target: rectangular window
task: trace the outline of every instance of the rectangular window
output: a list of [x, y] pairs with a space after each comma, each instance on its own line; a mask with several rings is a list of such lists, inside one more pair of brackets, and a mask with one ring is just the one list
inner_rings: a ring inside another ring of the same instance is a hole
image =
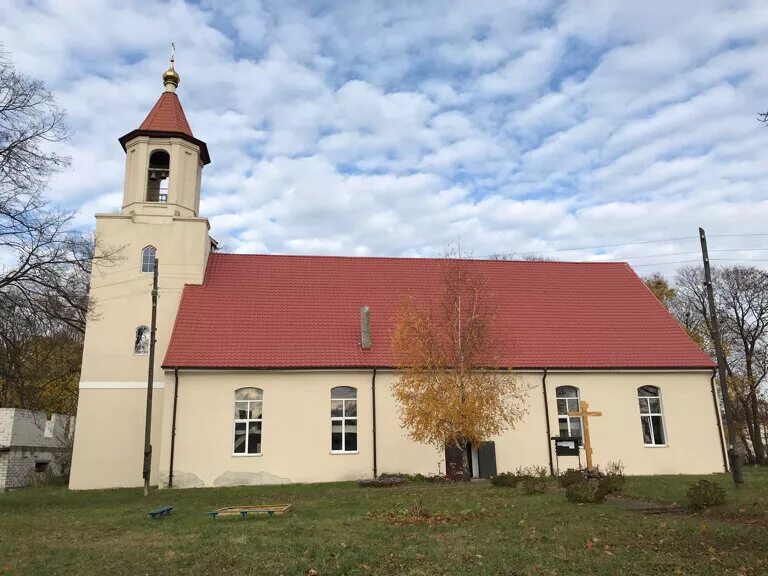
[[559, 427], [559, 436], [574, 437], [579, 438], [580, 445], [582, 441], [581, 422], [581, 417], [576, 417], [568, 416], [568, 412], [579, 412], [579, 397], [573, 397], [571, 398], [557, 398], [558, 423]]
[[244, 388], [236, 391], [234, 406], [234, 430], [233, 453], [237, 455], [260, 455], [262, 451], [263, 398], [263, 390], [256, 388]]
[[647, 446], [661, 446], [666, 445], [666, 436], [665, 432], [660, 399], [658, 389], [651, 387], [644, 387], [640, 392], [638, 399], [644, 444]]
[[349, 387], [338, 387], [331, 390], [331, 451], [339, 453], [346, 452], [357, 452], [358, 448], [357, 439], [357, 410], [356, 389]]

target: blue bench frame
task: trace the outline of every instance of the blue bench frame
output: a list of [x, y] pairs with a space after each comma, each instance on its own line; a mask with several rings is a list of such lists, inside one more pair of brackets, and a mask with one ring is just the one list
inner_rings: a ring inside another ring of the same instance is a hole
[[165, 506], [149, 512], [148, 511], [148, 515], [154, 520], [167, 514], [170, 515], [172, 510], [173, 510], [173, 506]]

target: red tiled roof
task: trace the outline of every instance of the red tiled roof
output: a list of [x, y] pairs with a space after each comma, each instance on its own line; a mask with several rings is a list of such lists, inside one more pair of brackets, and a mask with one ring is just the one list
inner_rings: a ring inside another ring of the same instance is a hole
[[138, 129], [141, 130], [163, 132], [178, 132], [193, 137], [192, 131], [186, 118], [178, 97], [174, 92], [163, 92], [150, 112]]
[[[390, 344], [394, 315], [406, 294], [418, 299], [434, 295], [441, 285], [443, 260], [415, 259], [211, 254], [203, 284], [185, 286], [165, 361], [165, 367], [252, 368], [349, 367], [391, 367], [395, 364]], [[493, 330], [501, 362], [519, 368], [713, 368], [713, 362], [696, 346], [626, 263], [578, 263], [469, 260], [465, 263], [481, 275], [496, 307]], [[369, 305], [373, 348], [361, 350], [359, 309]]]

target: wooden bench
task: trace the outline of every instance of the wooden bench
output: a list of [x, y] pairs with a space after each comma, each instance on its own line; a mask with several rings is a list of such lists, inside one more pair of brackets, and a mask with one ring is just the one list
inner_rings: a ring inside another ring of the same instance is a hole
[[283, 514], [292, 506], [280, 504], [280, 505], [245, 506], [237, 506], [227, 507], [212, 511], [208, 513], [215, 521], [218, 516], [240, 515], [242, 519], [246, 519], [249, 514], [265, 514], [270, 518], [276, 514]]
[[156, 509], [147, 513], [154, 520], [167, 514], [170, 515], [171, 511], [173, 510], [173, 506], [163, 506], [163, 507]]

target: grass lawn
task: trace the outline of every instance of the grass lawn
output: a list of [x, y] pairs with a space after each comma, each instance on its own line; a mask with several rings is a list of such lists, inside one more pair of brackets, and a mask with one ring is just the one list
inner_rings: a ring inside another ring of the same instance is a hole
[[[450, 485], [415, 484], [392, 488], [359, 488], [353, 483], [155, 491], [146, 499], [135, 489], [83, 492], [71, 492], [62, 488], [36, 488], [0, 495], [0, 574], [90, 575], [253, 574], [318, 575], [563, 574], [734, 574], [755, 575], [768, 573], [768, 473], [748, 471], [746, 487], [735, 494], [726, 475], [709, 476], [728, 488], [729, 502], [720, 510], [694, 515], [647, 515], [612, 504], [577, 505], [567, 502], [562, 492], [527, 496], [512, 488], [495, 488], [485, 483]], [[627, 496], [682, 503], [693, 477], [628, 478]], [[228, 504], [291, 503], [294, 509], [284, 516], [211, 520], [205, 512]], [[165, 503], [176, 506], [172, 516], [156, 521], [148, 519], [146, 512]], [[405, 512], [420, 503], [433, 518], [425, 521]]]

